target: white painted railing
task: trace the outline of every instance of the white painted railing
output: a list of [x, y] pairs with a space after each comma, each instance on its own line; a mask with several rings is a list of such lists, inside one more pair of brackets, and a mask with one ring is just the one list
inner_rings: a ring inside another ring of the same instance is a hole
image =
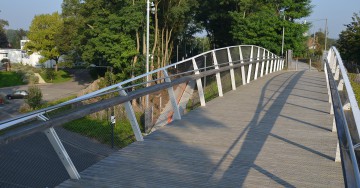
[[[241, 74], [242, 82], [243, 85], [250, 83], [251, 80], [255, 80], [266, 75], [284, 69], [284, 60], [271, 52], [261, 47], [250, 45], [242, 45], [238, 46], [232, 46], [208, 51], [187, 59], [152, 71], [147, 74], [143, 74], [133, 78], [96, 91], [54, 106], [32, 112], [7, 120], [0, 122], [0, 131], [15, 126], [21, 123], [27, 122], [37, 118], [53, 126], [57, 126], [59, 122], [50, 122], [53, 121], [44, 115], [49, 112], [71, 104], [73, 104], [96, 97], [116, 92], [125, 97], [132, 93], [127, 93], [126, 90], [135, 87], [148, 85], [145, 81], [147, 76], [160, 75], [164, 76], [147, 82], [153, 85], [148, 88], [156, 87], [158, 81], [163, 79], [165, 83], [169, 83], [168, 91], [174, 114], [173, 119], [181, 119], [178, 104], [174, 92], [173, 86], [177, 84], [175, 77], [181, 76], [196, 80], [197, 87], [201, 106], [206, 106], [203, 84], [201, 78], [210, 74], [216, 74], [216, 79], [219, 97], [223, 97], [223, 90], [220, 73], [224, 71], [230, 71], [231, 85], [232, 90], [236, 90], [235, 74]], [[72, 179], [79, 179], [80, 176], [70, 159], [54, 129], [43, 126], [44, 132], [57, 152]], [[135, 117], [135, 114], [130, 102], [130, 98], [123, 103], [137, 141], [142, 141], [143, 137], [140, 131], [139, 125]], [[191, 68], [182, 72], [170, 75], [169, 72], [174, 69], [179, 68], [179, 66], [186, 66]], [[208, 57], [212, 59], [211, 64], [201, 64], [202, 57]], [[6, 142], [9, 137], [5, 136], [0, 136], [0, 142]], [[241, 68], [238, 73], [234, 72], [237, 68]], [[29, 135], [29, 128], [24, 131]], [[138, 84], [132, 84], [130, 83], [141, 82]], [[32, 128], [38, 130], [39, 127]], [[245, 68], [247, 66], [247, 73]]]
[[360, 114], [358, 105], [346, 70], [340, 55], [336, 48], [332, 47], [329, 51], [325, 62], [324, 69], [326, 75], [329, 98], [329, 101], [332, 105], [330, 113], [334, 115], [333, 131], [337, 131], [339, 140], [337, 148], [336, 161], [340, 161], [341, 159], [344, 175], [345, 183], [347, 187], [360, 187], [360, 178], [357, 158], [355, 150], [360, 147]]

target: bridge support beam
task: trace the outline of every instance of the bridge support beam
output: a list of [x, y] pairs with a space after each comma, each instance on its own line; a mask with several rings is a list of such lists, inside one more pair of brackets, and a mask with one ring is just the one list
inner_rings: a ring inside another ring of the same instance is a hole
[[[206, 104], [205, 98], [204, 96], [204, 92], [201, 79], [199, 78], [200, 79], [196, 79], [196, 81], [199, 97], [201, 106], [205, 106]], [[194, 71], [195, 69], [195, 74], [200, 74], [200, 72], [199, 72], [197, 64], [194, 58], [192, 60]]]
[[[236, 85], [235, 80], [234, 69], [230, 69], [230, 73], [232, 88], [232, 90], [236, 90]], [[227, 52], [228, 56], [229, 66], [231, 66], [232, 68], [233, 64], [232, 58], [231, 55], [230, 50], [231, 49], [227, 48]]]
[[[131, 124], [133, 132], [134, 132], [135, 137], [137, 141], [142, 141], [144, 140], [140, 130], [138, 122], [137, 122], [135, 114], [131, 104], [129, 100], [128, 102], [123, 103], [124, 105], [127, 116]], [[119, 94], [122, 96], [127, 96], [127, 94], [122, 88], [122, 86], [117, 87], [122, 90], [119, 91]]]
[[[241, 70], [242, 82], [243, 85], [246, 85], [246, 78], [245, 67], [243, 66], [241, 66]], [[243, 64], [244, 64], [242, 50], [241, 51], [241, 46], [239, 46], [240, 63]]]
[[[173, 87], [171, 87], [167, 89], [168, 91], [169, 96], [173, 109], [173, 117], [171, 118], [178, 120], [182, 119], [181, 118], [180, 112], [179, 110], [179, 106], [178, 106], [175, 94]], [[163, 71], [165, 78], [165, 82], [169, 82], [170, 84], [171, 80], [172, 79], [170, 79], [168, 74], [166, 70], [163, 70]]]
[[[221, 79], [220, 73], [216, 73], [217, 86], [218, 88], [219, 97], [223, 97], [223, 93]], [[215, 52], [215, 51], [212, 52], [213, 58], [213, 63], [215, 67], [215, 69], [219, 69], [217, 58]]]

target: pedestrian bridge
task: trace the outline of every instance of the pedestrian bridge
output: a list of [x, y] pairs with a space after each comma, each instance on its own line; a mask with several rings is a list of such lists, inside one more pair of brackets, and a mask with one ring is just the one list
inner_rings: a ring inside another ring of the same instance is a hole
[[[16, 119], [1, 122], [2, 128], [16, 127], [4, 133], [1, 137], [2, 144], [9, 144], [39, 131], [44, 131], [68, 172], [69, 177], [59, 182], [58, 187], [345, 187], [356, 187], [360, 186], [356, 150], [358, 141], [359, 111], [347, 76], [341, 60], [335, 48], [330, 49], [325, 62], [324, 72], [308, 69], [298, 64], [297, 70], [283, 70], [286, 66], [285, 61], [265, 49], [255, 46], [236, 46], [211, 51], [135, 78], [83, 96], [56, 106], [25, 115]], [[137, 141], [113, 153], [81, 171], [77, 170], [53, 128], [89, 114], [111, 107], [117, 104], [123, 104], [131, 123]], [[167, 90], [169, 94], [168, 102], [172, 108], [169, 113], [170, 123], [145, 136], [141, 133], [130, 101], [163, 89]], [[119, 92], [119, 96], [86, 105], [50, 117], [45, 114], [66, 105], [113, 92]], [[176, 86], [185, 82], [187, 89], [192, 81], [196, 82], [192, 92], [198, 99], [199, 107], [185, 113], [181, 105], [185, 89], [176, 92]], [[156, 74], [157, 78], [145, 87], [130, 92], [126, 89], [136, 86], [125, 84]], [[212, 79], [219, 97], [207, 101], [205, 78], [212, 75], [214, 79], [208, 78], [208, 85]], [[28, 126], [17, 126], [25, 121], [30, 122]], [[223, 82], [228, 76], [228, 83]], [[206, 65], [207, 59], [212, 62]], [[35, 122], [34, 117], [40, 119]]]

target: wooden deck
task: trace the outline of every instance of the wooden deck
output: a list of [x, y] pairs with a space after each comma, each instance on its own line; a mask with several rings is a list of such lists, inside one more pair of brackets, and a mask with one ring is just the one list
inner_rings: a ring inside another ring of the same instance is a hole
[[328, 112], [330, 108], [327, 93], [324, 73], [312, 72], [283, 72], [275, 73], [229, 92], [222, 97], [208, 102], [206, 107], [199, 108], [183, 116], [181, 121], [176, 121], [146, 137], [143, 142], [136, 142], [83, 171], [79, 181], [67, 180], [58, 187], [344, 187], [341, 164], [334, 162], [337, 138], [336, 133], [331, 132], [332, 124], [332, 119]]

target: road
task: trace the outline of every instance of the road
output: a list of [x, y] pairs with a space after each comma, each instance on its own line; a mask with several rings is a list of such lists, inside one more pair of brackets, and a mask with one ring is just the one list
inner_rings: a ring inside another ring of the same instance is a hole
[[[76, 94], [81, 90], [87, 86], [91, 81], [90, 77], [86, 70], [78, 70], [73, 74], [74, 78], [70, 81], [64, 83], [54, 84], [38, 84], [41, 90], [43, 95], [43, 100], [47, 102], [62, 98]], [[10, 118], [14, 117], [20, 114], [18, 111], [20, 107], [25, 101], [22, 99], [18, 99], [14, 100], [8, 100], [7, 104], [0, 105], [0, 121]], [[20, 90], [24, 89], [27, 90], [29, 86], [27, 84], [22, 86], [17, 86], [4, 88], [0, 88], [0, 94], [5, 95], [11, 93], [16, 90]]]

